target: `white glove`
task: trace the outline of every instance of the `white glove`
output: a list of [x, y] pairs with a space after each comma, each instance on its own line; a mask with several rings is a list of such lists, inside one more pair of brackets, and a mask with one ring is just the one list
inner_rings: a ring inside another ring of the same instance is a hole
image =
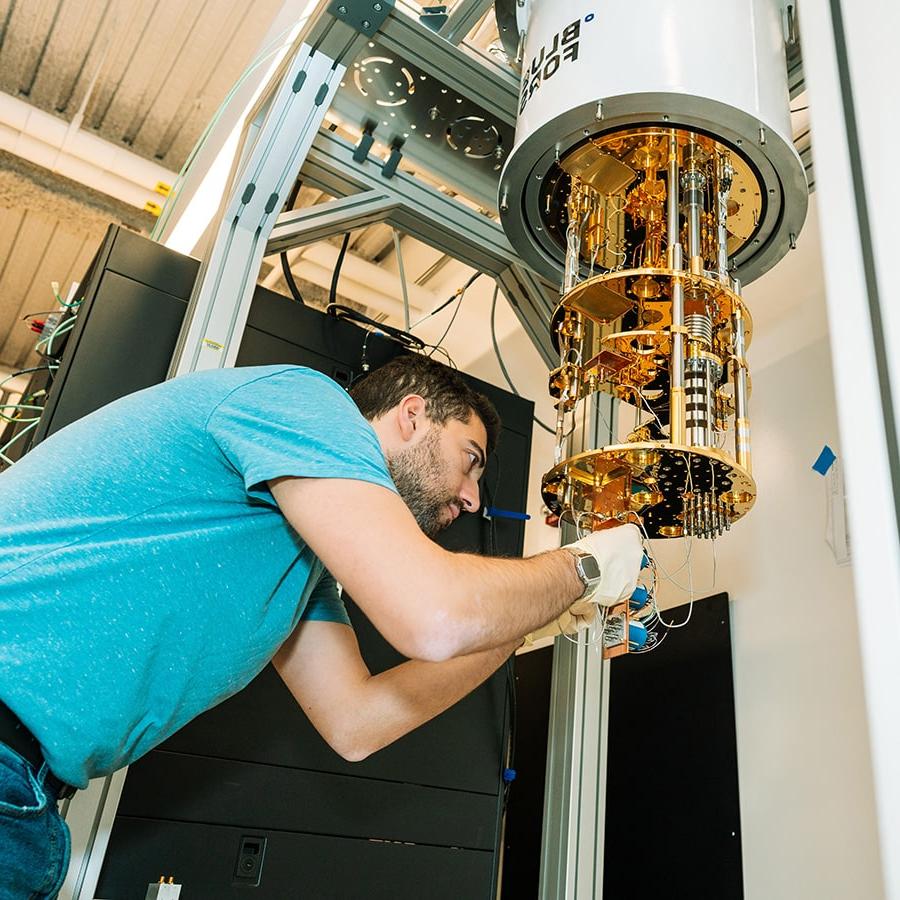
[[636, 586], [644, 554], [640, 531], [634, 524], [626, 524], [592, 533], [572, 544], [566, 545], [564, 549], [589, 553], [596, 559], [600, 570], [600, 578], [592, 592], [582, 598], [603, 606], [611, 606], [630, 598]]
[[564, 613], [556, 620], [562, 632], [569, 635], [575, 635], [580, 631], [588, 628], [596, 621], [598, 607], [596, 603], [586, 599], [582, 599], [577, 601]]

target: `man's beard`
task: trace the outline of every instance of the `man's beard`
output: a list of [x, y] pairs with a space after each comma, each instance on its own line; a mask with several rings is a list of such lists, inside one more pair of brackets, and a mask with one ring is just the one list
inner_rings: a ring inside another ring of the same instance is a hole
[[408, 449], [389, 456], [387, 460], [389, 472], [401, 497], [409, 508], [423, 532], [432, 539], [449, 524], [449, 503], [455, 503], [461, 511], [464, 507], [458, 495], [444, 486], [446, 478], [446, 465], [440, 453], [440, 430], [434, 426], [419, 443]]

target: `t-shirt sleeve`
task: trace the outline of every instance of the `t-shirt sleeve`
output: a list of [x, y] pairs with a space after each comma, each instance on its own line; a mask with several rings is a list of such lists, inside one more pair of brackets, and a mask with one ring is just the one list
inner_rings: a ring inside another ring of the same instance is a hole
[[374, 483], [395, 491], [377, 436], [345, 391], [325, 375], [299, 367], [292, 367], [258, 377], [232, 390], [214, 409], [207, 422], [207, 433], [218, 446], [228, 463], [241, 477], [248, 495], [270, 504], [274, 502], [266, 483], [278, 477], [305, 477], [351, 479]]
[[340, 596], [335, 579], [329, 572], [325, 571], [319, 580], [312, 592], [301, 616], [301, 621], [316, 621], [333, 622], [351, 625], [345, 606]]

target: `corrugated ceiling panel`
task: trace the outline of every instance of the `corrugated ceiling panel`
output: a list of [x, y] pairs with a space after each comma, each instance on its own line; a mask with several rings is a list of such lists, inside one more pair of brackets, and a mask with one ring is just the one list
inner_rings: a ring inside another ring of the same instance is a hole
[[[57, 221], [29, 212], [25, 212], [5, 261], [5, 265], [0, 281], [0, 296], [2, 300], [2, 314], [0, 318], [0, 334], [7, 336], [15, 329], [20, 328], [19, 321], [24, 312], [37, 272], [43, 261], [57, 225]], [[48, 288], [44, 301], [47, 309]], [[6, 362], [5, 355], [0, 355], [0, 361]], [[13, 365], [16, 360], [9, 360]]]
[[143, 156], [160, 160], [169, 168], [177, 170], [229, 90], [253, 58], [283, 0], [199, 0], [193, 3], [171, 0], [0, 0], [0, 90], [25, 98], [38, 107], [71, 120], [85, 104], [84, 125], [111, 141], [124, 143]]
[[36, 74], [45, 56], [48, 35], [55, 26], [60, 6], [58, 0], [31, 0], [25, 3], [19, 2], [8, 6], [4, 19], [7, 23], [3, 36], [3, 44], [0, 48], [0, 71], [3, 83], [15, 87], [10, 93], [27, 95], [33, 85]]
[[53, 31], [47, 36], [46, 49], [42, 64], [37, 71], [32, 89], [25, 99], [42, 109], [71, 117], [77, 112], [86, 90], [108, 48], [111, 33], [108, 27], [116, 4], [111, 0], [102, 2], [63, 3]]

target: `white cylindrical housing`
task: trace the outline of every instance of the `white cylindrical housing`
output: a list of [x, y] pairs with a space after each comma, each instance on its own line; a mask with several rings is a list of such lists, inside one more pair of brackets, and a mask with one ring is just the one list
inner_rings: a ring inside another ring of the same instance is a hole
[[502, 221], [512, 243], [528, 263], [545, 276], [557, 278], [566, 252], [542, 225], [540, 184], [559, 158], [587, 139], [631, 126], [681, 127], [712, 136], [744, 158], [757, 177], [762, 193], [762, 213], [752, 238], [733, 255], [732, 263], [744, 284], [763, 273], [782, 257], [806, 218], [807, 188], [803, 167], [792, 142], [781, 10], [776, 0], [680, 0], [678, 4], [632, 0], [533, 0], [527, 29], [515, 146], [501, 176], [500, 193]]

